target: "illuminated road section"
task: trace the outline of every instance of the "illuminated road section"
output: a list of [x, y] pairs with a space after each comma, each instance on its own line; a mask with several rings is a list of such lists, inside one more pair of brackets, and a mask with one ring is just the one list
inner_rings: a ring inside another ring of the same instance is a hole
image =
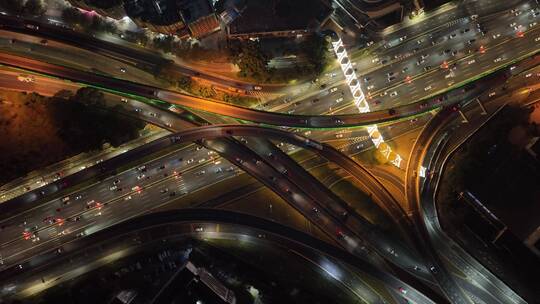
[[[358, 109], [360, 113], [370, 112], [370, 109], [357, 77], [342, 41], [336, 33], [337, 41], [332, 41], [333, 49], [352, 95], [354, 99], [354, 103]], [[376, 125], [373, 125], [366, 128], [372, 141], [375, 146], [383, 155], [387, 159], [394, 165], [399, 168], [401, 163], [402, 159], [398, 154], [391, 150], [388, 144], [384, 142], [384, 139], [382, 135], [379, 131]]]

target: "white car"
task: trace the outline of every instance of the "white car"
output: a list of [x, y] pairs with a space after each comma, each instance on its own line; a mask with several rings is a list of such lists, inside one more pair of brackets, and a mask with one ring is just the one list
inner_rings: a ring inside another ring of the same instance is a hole
[[431, 85], [426, 87], [425, 86], [424, 91], [428, 91], [432, 89], [432, 86]]
[[394, 91], [390, 93], [390, 97], [394, 97], [398, 95], [397, 91]]
[[332, 93], [333, 93], [337, 91], [337, 87], [334, 87], [330, 89], [329, 92]]
[[445, 79], [446, 79], [454, 77], [454, 74], [452, 73], [447, 74], [445, 75]]
[[35, 78], [31, 76], [25, 75], [19, 75], [17, 78], [18, 81], [30, 83], [35, 82]]
[[509, 24], [509, 27], [513, 28], [514, 27], [518, 24], [516, 22], [512, 22], [514, 23]]
[[493, 62], [495, 63], [500, 62], [503, 60], [502, 57], [499, 57], [495, 59], [494, 60]]
[[339, 103], [343, 101], [343, 100], [342, 96], [341, 98], [336, 99], [336, 103]]
[[527, 78], [532, 76], [532, 73], [529, 73], [524, 76]]
[[540, 36], [535, 38], [535, 42], [539, 42], [540, 40]]
[[492, 97], [496, 95], [496, 92], [490, 92], [488, 95], [488, 97]]
[[379, 62], [379, 58], [374, 58], [373, 60], [372, 58], [372, 63], [376, 63]]
[[373, 85], [371, 85], [367, 87], [367, 90], [370, 90], [374, 89], [375, 86]]
[[470, 65], [476, 62], [476, 61], [477, 60], [473, 59], [468, 61], [468, 65]]
[[531, 28], [537, 25], [537, 22], [533, 22], [529, 24], [530, 29]]
[[501, 35], [502, 34], [498, 33], [491, 36], [493, 37], [491, 38], [495, 39], [499, 38]]
[[337, 134], [335, 135], [336, 137], [337, 138], [343, 138], [343, 134], [339, 133], [341, 134]]

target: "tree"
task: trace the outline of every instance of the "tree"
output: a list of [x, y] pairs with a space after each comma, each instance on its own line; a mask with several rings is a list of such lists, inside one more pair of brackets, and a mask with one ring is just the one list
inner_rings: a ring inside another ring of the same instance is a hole
[[41, 16], [46, 12], [46, 8], [43, 3], [42, 0], [27, 0], [24, 6], [23, 10], [25, 14], [28, 14], [34, 16]]
[[270, 75], [267, 65], [269, 57], [261, 50], [259, 43], [252, 41], [234, 41], [229, 45], [230, 51], [231, 61], [237, 65], [240, 69], [239, 74], [242, 77], [247, 77], [252, 78], [258, 81], [267, 81]]
[[90, 106], [104, 107], [105, 105], [105, 99], [104, 95], [101, 91], [94, 88], [89, 87], [85, 87], [80, 89], [79, 89], [73, 97], [73, 100], [85, 105]]
[[178, 87], [183, 90], [189, 92], [192, 90], [192, 81], [191, 77], [187, 76], [182, 76], [178, 78]]

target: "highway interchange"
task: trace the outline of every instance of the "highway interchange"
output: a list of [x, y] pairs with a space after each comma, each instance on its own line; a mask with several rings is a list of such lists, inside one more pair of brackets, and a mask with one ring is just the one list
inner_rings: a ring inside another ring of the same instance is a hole
[[[418, 261], [415, 253], [393, 244], [383, 250], [384, 244], [376, 245], [379, 241], [390, 242], [381, 235], [371, 237], [363, 232], [362, 222], [342, 223], [336, 210], [346, 204], [329, 191], [285, 154], [281, 152], [293, 153], [299, 149], [279, 143], [287, 140], [274, 140], [281, 150], [267, 140], [249, 137], [247, 133], [233, 140], [211, 139], [211, 134], [185, 138], [181, 134], [181, 141], [198, 140], [196, 144], [183, 144], [170, 152], [141, 166], [123, 171], [79, 190], [48, 201], [42, 201], [38, 195], [40, 205], [9, 218], [2, 218], [1, 251], [4, 267], [22, 265], [29, 258], [60, 247], [66, 242], [101, 230], [121, 221], [148, 212], [152, 206], [159, 206], [197, 190], [203, 189], [225, 179], [237, 176], [244, 170], [277, 193], [327, 233], [337, 244], [385, 269], [386, 260], [431, 283], [432, 279], [427, 266]], [[537, 26], [529, 27], [535, 18], [528, 2], [519, 7], [519, 15], [505, 11], [493, 19], [478, 17], [465, 19], [438, 32], [433, 40], [429, 35], [416, 37], [381, 53], [371, 62], [373, 71], [362, 75], [363, 87], [373, 86], [370, 102], [380, 109], [395, 108], [404, 105], [403, 118], [440, 106], [439, 98], [429, 97], [456, 84], [469, 81], [484, 72], [492, 72], [518, 58], [525, 58], [537, 50], [535, 37], [540, 37]], [[361, 115], [337, 116], [342, 123], [337, 123], [335, 114], [354, 113], [341, 74], [331, 72], [316, 83], [308, 84], [316, 93], [304, 98], [291, 96], [268, 102], [259, 108], [269, 111], [281, 111], [285, 116], [222, 105], [222, 112], [212, 100], [202, 106], [175, 92], [160, 90], [157, 97], [167, 102], [201, 110], [262, 123], [294, 127], [321, 126], [333, 128], [374, 122]], [[450, 285], [443, 288], [446, 295], [457, 303], [470, 303], [470, 298], [479, 297], [484, 303], [523, 303], [522, 299], [505, 286], [494, 281], [479, 288], [462, 279], [460, 288]], [[371, 147], [364, 128], [354, 128], [349, 130], [292, 130], [314, 139], [310, 143], [317, 147], [315, 140], [335, 144], [348, 155]], [[110, 102], [123, 104], [131, 114], [173, 131], [196, 126], [174, 114], [130, 98], [111, 95]], [[35, 83], [20, 83], [12, 70], [2, 69], [3, 86], [20, 90], [34, 90], [50, 96], [58, 88], [77, 89], [78, 83], [65, 83], [58, 79], [36, 76]], [[429, 113], [382, 130], [396, 136], [425, 123], [433, 115]], [[424, 303], [427, 299], [411, 285], [401, 296], [416, 303]], [[438, 262], [435, 277], [439, 283], [446, 281], [451, 274], [445, 273], [445, 266]], [[55, 75], [61, 78], [76, 79], [83, 83], [91, 81], [77, 78], [84, 75], [70, 71], [68, 77], [59, 73]], [[16, 57], [2, 55], [4, 62], [28, 68], [27, 63], [8, 61]], [[386, 109], [378, 113], [385, 117], [382, 121], [395, 118]], [[487, 32], [483, 37], [477, 30], [477, 20]], [[428, 54], [423, 63], [417, 64], [419, 54]], [[517, 30], [508, 25], [514, 21], [524, 27]], [[405, 53], [416, 45], [421, 49], [412, 54]], [[134, 94], [152, 99], [155, 94]], [[473, 282], [483, 283], [483, 277], [474, 277]], [[419, 102], [408, 105], [427, 97], [432, 103]], [[457, 99], [473, 99], [472, 96], [460, 95]], [[410, 74], [412, 82], [406, 84], [405, 77]], [[525, 37], [518, 37], [518, 30], [523, 30]], [[122, 92], [122, 86], [108, 87]], [[392, 284], [394, 292], [403, 287]], [[308, 114], [313, 116], [306, 118], [294, 114]], [[393, 61], [385, 65], [379, 63], [384, 60]], [[417, 160], [419, 156], [411, 156], [408, 160]], [[358, 244], [375, 249], [375, 253]], [[119, 82], [106, 81], [105, 86]], [[329, 118], [317, 116], [332, 113]], [[440, 65], [446, 60], [449, 68]], [[471, 39], [477, 39], [472, 44], [466, 43]], [[220, 133], [223, 138], [231, 134]], [[428, 65], [433, 67], [428, 70], [423, 69]], [[455, 60], [457, 69], [452, 69]], [[453, 57], [452, 50], [458, 53]], [[137, 92], [123, 91], [128, 94]]]

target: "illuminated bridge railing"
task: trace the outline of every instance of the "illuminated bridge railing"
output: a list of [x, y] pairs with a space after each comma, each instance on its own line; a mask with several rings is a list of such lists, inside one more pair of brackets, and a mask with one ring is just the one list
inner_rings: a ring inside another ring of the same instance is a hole
[[[361, 86], [345, 48], [341, 39], [338, 37], [337, 41], [332, 41], [333, 49], [352, 95], [354, 99], [354, 103], [360, 113], [370, 112], [369, 104], [361, 88]], [[390, 146], [385, 142], [383, 137], [376, 125], [367, 126], [368, 133], [374, 145], [384, 157], [399, 169], [402, 159], [399, 154], [391, 150]]]

